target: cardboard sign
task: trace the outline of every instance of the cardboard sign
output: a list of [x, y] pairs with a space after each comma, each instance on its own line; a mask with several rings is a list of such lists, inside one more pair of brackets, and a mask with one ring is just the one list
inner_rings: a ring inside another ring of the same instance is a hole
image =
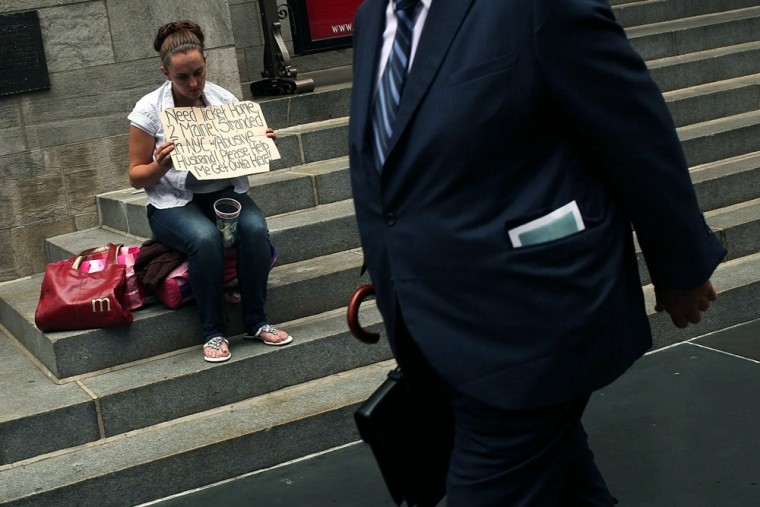
[[160, 115], [166, 138], [176, 144], [171, 156], [174, 168], [192, 172], [197, 179], [202, 180], [230, 178], [245, 175], [269, 171], [269, 161], [281, 158], [273, 140], [266, 136], [267, 126], [259, 104], [251, 101], [243, 101], [237, 103], [204, 107], [185, 107], [165, 109]]

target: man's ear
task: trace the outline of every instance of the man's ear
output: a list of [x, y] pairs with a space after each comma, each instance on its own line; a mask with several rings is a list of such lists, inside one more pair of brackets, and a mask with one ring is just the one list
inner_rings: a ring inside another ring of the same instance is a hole
[[169, 73], [167, 69], [162, 65], [161, 67], [160, 65], [160, 72], [167, 78], [165, 79], [170, 79]]

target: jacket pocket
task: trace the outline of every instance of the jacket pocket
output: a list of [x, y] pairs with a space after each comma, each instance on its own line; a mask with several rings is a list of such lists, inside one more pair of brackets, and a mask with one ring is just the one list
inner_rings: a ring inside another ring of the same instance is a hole
[[518, 53], [507, 53], [497, 57], [481, 62], [476, 63], [456, 72], [452, 73], [449, 77], [449, 84], [453, 86], [473, 81], [502, 73], [510, 69], [515, 66], [518, 60]]

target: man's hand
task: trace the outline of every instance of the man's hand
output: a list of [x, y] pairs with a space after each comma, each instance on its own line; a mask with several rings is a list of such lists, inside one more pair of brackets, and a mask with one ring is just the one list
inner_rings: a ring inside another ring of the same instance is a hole
[[683, 291], [659, 291], [655, 289], [656, 300], [655, 311], [660, 312], [665, 311], [669, 313], [674, 324], [679, 328], [683, 328], [687, 327], [689, 323], [696, 324], [701, 320], [701, 313], [708, 309], [711, 301], [715, 301], [717, 297], [716, 291], [709, 280], [691, 290]]

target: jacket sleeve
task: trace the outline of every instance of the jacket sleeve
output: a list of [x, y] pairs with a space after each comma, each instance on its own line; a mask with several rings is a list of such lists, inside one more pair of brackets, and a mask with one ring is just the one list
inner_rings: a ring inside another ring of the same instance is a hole
[[695, 287], [708, 279], [725, 254], [725, 250], [707, 225], [699, 208], [680, 141], [661, 92], [652, 79], [642, 59], [633, 49], [606, 0], [540, 0], [535, 3], [534, 40], [541, 70], [551, 97], [570, 129], [598, 164], [595, 169], [600, 171], [632, 222], [654, 284], [662, 290], [683, 290]]

